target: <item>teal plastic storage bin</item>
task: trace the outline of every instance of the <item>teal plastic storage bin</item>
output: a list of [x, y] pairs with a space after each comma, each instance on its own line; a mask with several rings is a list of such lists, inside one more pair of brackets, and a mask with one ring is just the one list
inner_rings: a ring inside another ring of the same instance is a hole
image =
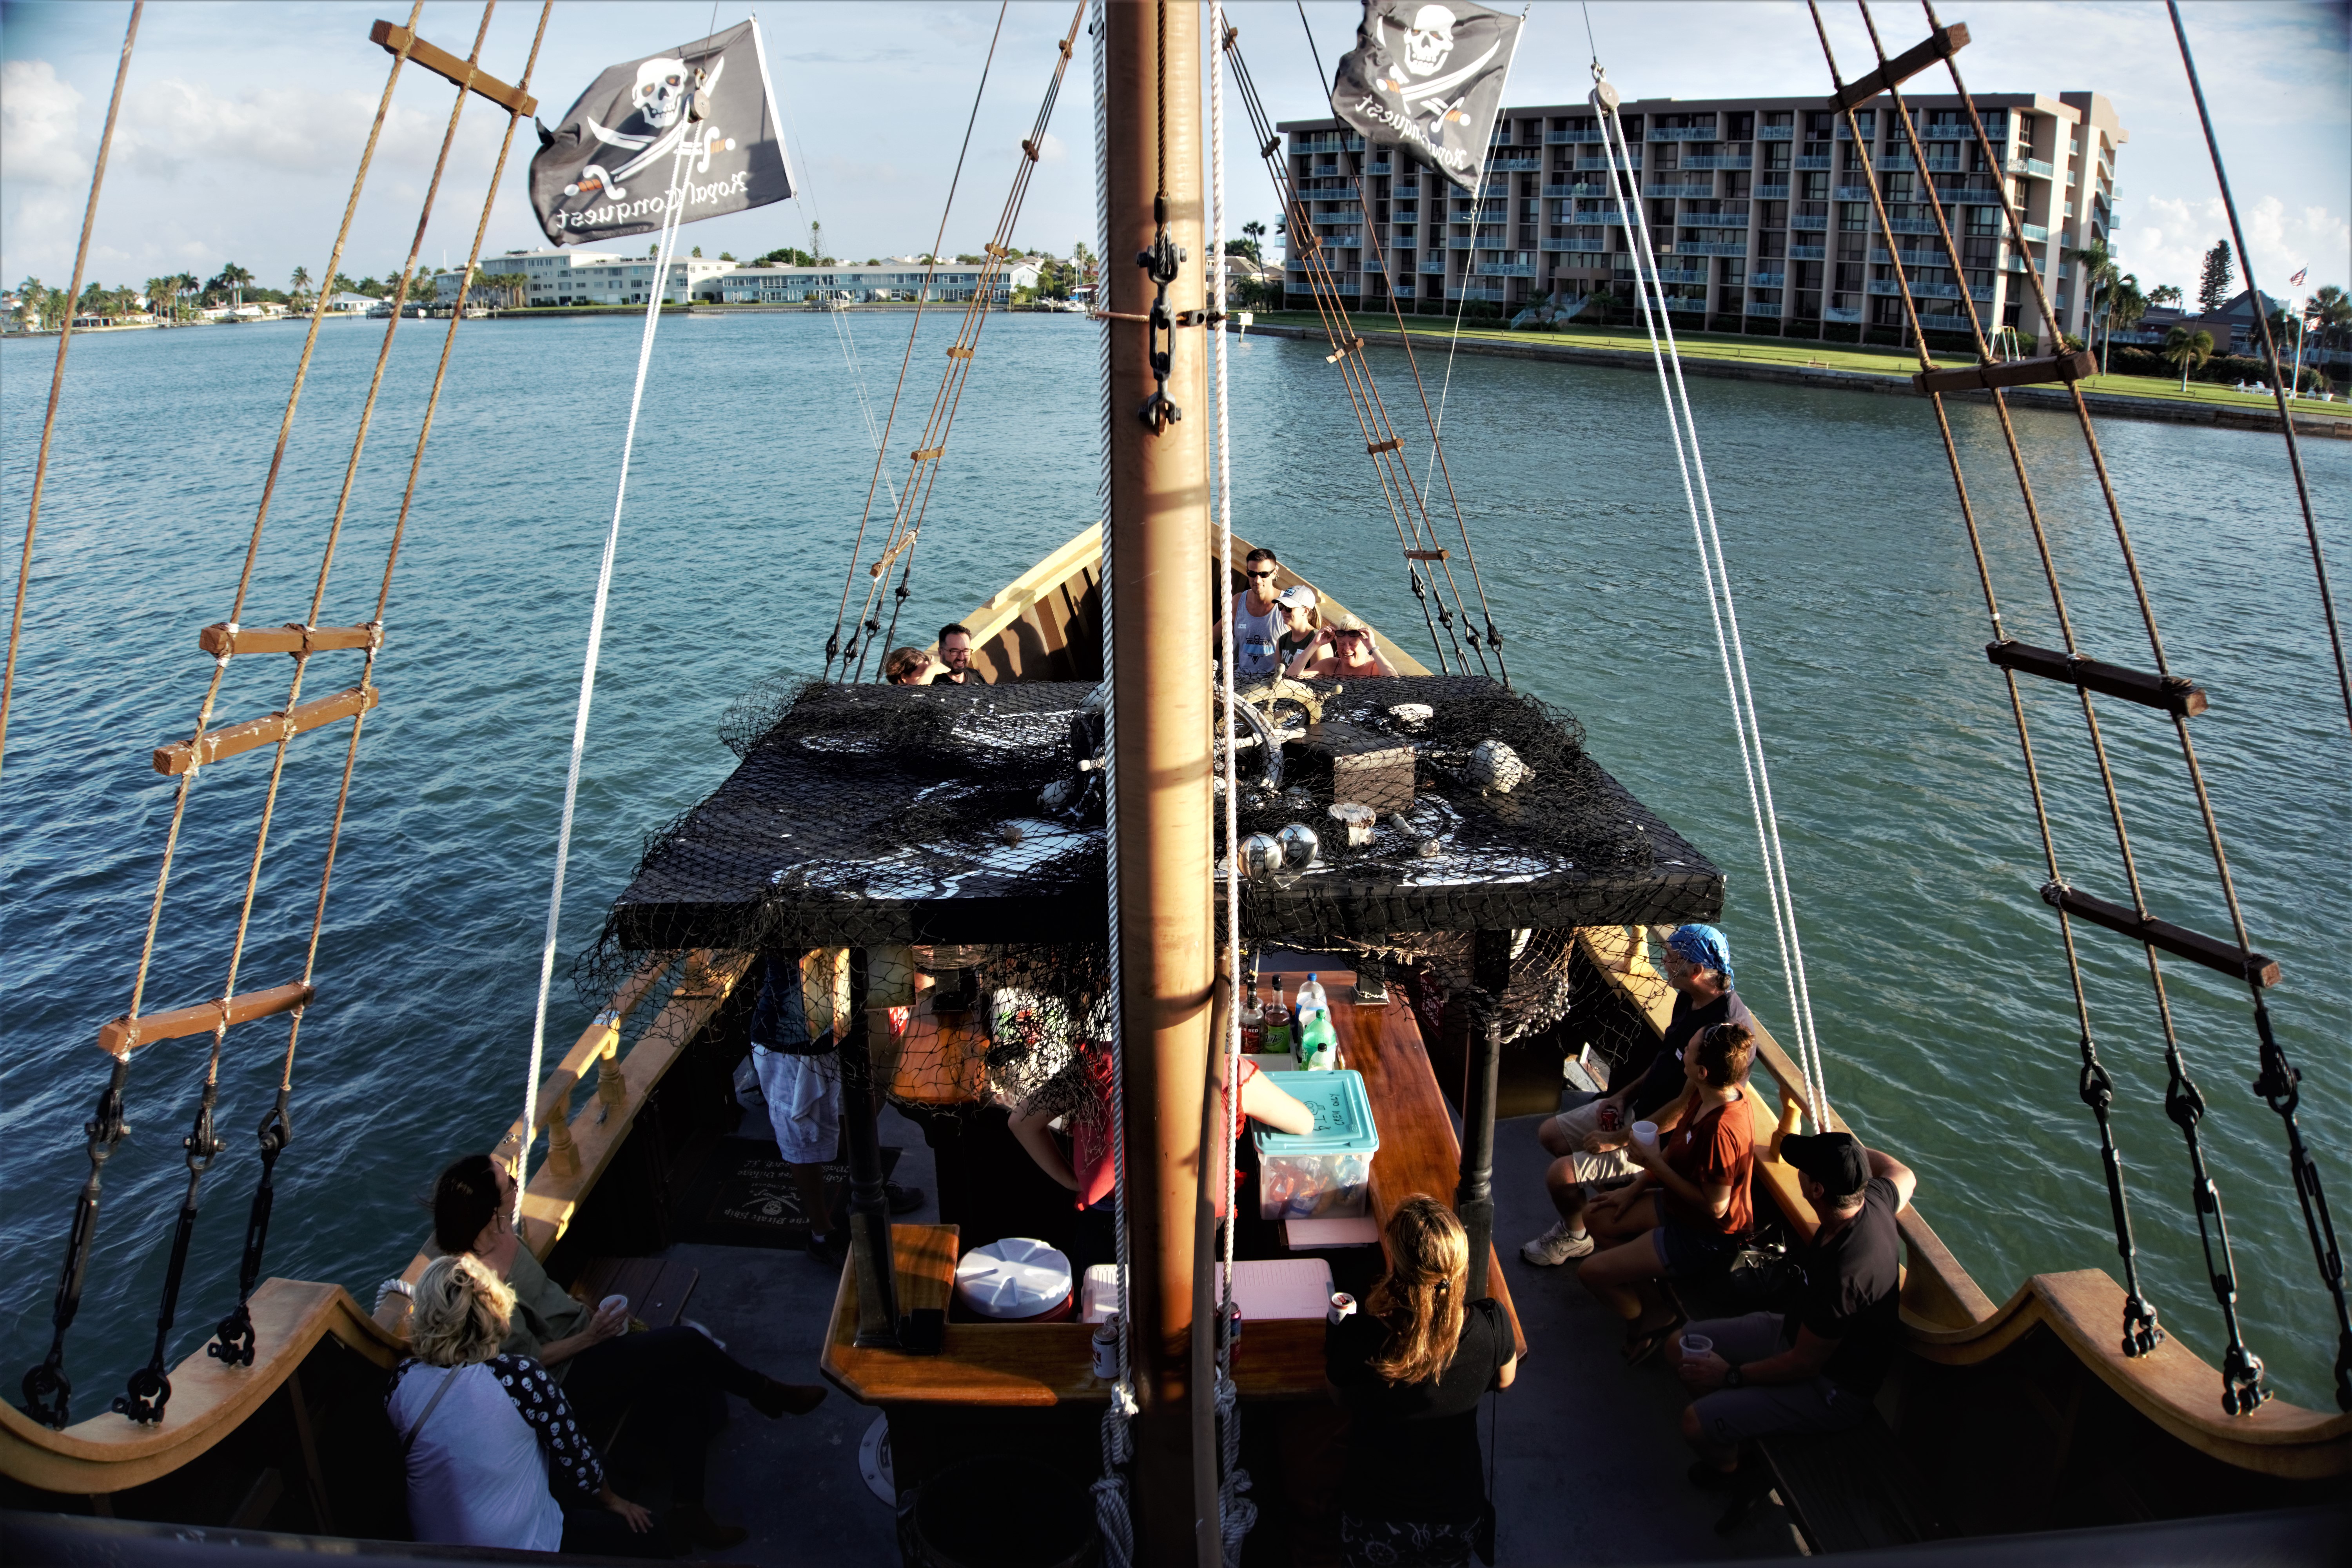
[[1285, 1134], [1258, 1126], [1252, 1129], [1260, 1161], [1260, 1213], [1266, 1220], [1360, 1217], [1368, 1212], [1370, 1170], [1381, 1141], [1360, 1074], [1353, 1070], [1273, 1072], [1265, 1076], [1314, 1112], [1315, 1131], [1302, 1135]]

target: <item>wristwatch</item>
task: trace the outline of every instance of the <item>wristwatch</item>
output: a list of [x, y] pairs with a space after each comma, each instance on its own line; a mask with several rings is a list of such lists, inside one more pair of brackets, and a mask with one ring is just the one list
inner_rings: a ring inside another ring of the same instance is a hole
[[1745, 1381], [1742, 1370], [1738, 1365], [1732, 1365], [1727, 1367], [1723, 1383], [1724, 1387], [1733, 1389], [1743, 1387]]

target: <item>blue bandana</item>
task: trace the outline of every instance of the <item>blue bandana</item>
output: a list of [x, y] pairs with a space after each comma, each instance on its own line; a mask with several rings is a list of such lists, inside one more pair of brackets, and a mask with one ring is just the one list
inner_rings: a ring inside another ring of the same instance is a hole
[[1717, 927], [1702, 923], [1689, 923], [1678, 927], [1667, 939], [1667, 946], [1696, 968], [1717, 971], [1723, 990], [1729, 991], [1735, 988], [1734, 973], [1726, 939]]

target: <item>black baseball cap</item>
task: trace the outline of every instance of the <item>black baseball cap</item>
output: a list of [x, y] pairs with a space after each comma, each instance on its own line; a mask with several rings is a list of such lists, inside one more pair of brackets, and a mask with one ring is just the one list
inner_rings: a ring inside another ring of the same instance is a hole
[[1850, 1133], [1839, 1131], [1810, 1135], [1790, 1135], [1781, 1140], [1780, 1157], [1783, 1162], [1822, 1184], [1830, 1199], [1846, 1198], [1864, 1190], [1872, 1176], [1864, 1147]]

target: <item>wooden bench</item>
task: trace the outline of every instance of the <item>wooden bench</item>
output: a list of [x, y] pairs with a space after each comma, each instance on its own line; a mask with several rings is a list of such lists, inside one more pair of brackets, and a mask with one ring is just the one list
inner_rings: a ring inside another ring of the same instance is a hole
[[1718, 1533], [1731, 1533], [1767, 1490], [1775, 1490], [1812, 1553], [1889, 1548], [1937, 1538], [1941, 1535], [1922, 1479], [1904, 1458], [1899, 1440], [1874, 1409], [1858, 1426], [1834, 1434], [1777, 1434], [1755, 1441], [1762, 1472], [1731, 1501], [1717, 1526]]
[[698, 1269], [660, 1258], [597, 1258], [588, 1262], [569, 1289], [573, 1298], [593, 1304], [614, 1293], [628, 1297], [632, 1317], [651, 1328], [676, 1326], [681, 1320], [688, 1300], [698, 1279]]

